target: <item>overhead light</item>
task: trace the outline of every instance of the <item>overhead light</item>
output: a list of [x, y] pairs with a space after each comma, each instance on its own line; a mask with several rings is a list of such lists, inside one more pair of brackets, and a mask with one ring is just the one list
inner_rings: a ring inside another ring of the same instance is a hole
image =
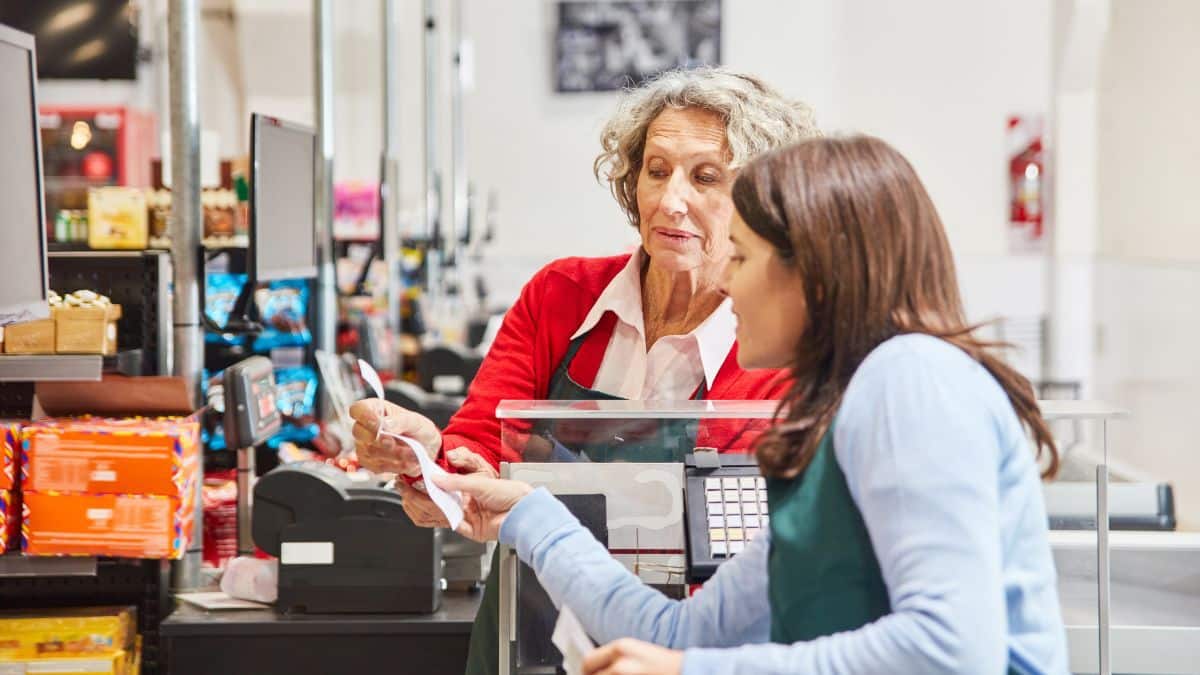
[[89, 61], [101, 55], [105, 50], [105, 45], [103, 39], [97, 38], [89, 41], [83, 44], [74, 51], [70, 60], [75, 63], [80, 63]]
[[74, 123], [70, 139], [70, 144], [73, 149], [78, 150], [82, 150], [87, 146], [91, 139], [92, 135], [90, 127], [86, 121], [80, 120]]
[[86, 22], [95, 15], [95, 7], [92, 3], [82, 0], [57, 12], [45, 23], [45, 30], [49, 32], [60, 32], [69, 30]]

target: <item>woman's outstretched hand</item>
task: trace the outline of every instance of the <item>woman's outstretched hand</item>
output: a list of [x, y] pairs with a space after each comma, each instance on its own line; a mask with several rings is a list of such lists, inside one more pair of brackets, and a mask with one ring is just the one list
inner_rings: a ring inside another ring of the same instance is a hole
[[480, 473], [466, 475], [458, 474], [446, 474], [432, 479], [438, 486], [449, 491], [460, 491], [463, 496], [464, 519], [457, 529], [458, 533], [470, 539], [481, 542], [497, 540], [500, 528], [511, 509], [524, 497], [532, 492], [532, 488], [523, 482], [490, 477]]

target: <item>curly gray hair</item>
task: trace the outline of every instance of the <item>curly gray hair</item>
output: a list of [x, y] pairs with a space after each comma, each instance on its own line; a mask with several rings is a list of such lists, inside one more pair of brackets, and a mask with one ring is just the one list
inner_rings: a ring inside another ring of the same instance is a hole
[[601, 133], [602, 151], [593, 164], [597, 180], [606, 179], [614, 196], [634, 227], [641, 226], [636, 195], [648, 127], [665, 108], [698, 108], [715, 113], [725, 121], [727, 143], [732, 156], [731, 167], [737, 169], [755, 155], [805, 139], [820, 136], [812, 110], [806, 103], [788, 99], [757, 78], [715, 66], [667, 71], [637, 88], [628, 90]]

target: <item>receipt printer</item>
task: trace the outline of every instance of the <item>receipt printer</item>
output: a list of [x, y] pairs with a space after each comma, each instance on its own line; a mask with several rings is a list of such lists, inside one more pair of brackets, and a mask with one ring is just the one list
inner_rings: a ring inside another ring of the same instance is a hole
[[441, 530], [417, 527], [403, 511], [400, 495], [365, 473], [351, 474], [317, 461], [283, 465], [260, 478], [255, 486], [252, 531], [256, 546], [279, 559], [278, 609], [285, 612], [326, 613], [433, 613], [440, 605], [442, 586]]

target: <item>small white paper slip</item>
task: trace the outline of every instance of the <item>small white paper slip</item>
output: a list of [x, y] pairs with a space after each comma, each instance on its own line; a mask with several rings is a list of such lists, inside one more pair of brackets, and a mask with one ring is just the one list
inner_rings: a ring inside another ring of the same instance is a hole
[[[375, 394], [376, 398], [382, 401], [386, 400], [384, 394], [383, 384], [377, 372], [369, 363], [362, 359], [358, 359], [358, 363], [361, 376]], [[383, 407], [378, 424], [377, 434], [376, 439], [382, 433], [383, 425], [383, 418], [386, 413], [386, 407]]]
[[421, 471], [426, 491], [430, 498], [446, 517], [452, 529], [456, 530], [463, 519], [464, 514], [461, 493], [457, 491], [449, 492], [436, 485], [433, 481], [433, 477], [448, 474], [445, 470], [430, 458], [427, 449], [416, 439], [403, 435], [384, 431], [383, 433], [409, 445], [415, 454], [421, 467]]
[[[459, 492], [448, 492], [433, 483], [432, 477], [448, 473], [429, 457], [428, 452], [424, 445], [415, 439], [404, 435], [388, 432], [383, 429], [383, 420], [381, 415], [377, 434], [387, 435], [409, 445], [414, 452], [419, 462], [427, 493], [446, 517], [452, 529], [457, 529], [463, 518], [462, 498]], [[360, 359], [358, 363], [363, 378], [380, 400], [384, 399], [382, 382], [374, 368], [364, 360]]]
[[567, 675], [581, 675], [584, 658], [595, 646], [572, 611], [564, 604], [560, 610], [552, 636], [552, 642], [563, 655], [563, 667]]

